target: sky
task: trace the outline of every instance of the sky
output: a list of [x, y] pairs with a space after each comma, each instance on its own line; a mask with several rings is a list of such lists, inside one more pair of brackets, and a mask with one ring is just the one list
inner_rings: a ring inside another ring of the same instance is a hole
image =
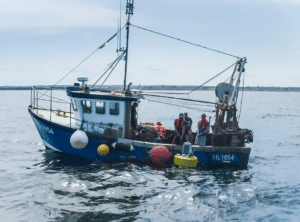
[[[194, 0], [135, 0], [134, 16], [130, 19], [132, 24], [241, 57], [247, 57], [245, 77], [245, 86], [259, 86], [300, 87], [300, 0], [216, 0], [212, 1]], [[121, 22], [125, 24], [125, 0], [0, 0], [0, 73], [2, 86], [53, 85], [75, 67], [92, 52], [110, 38], [117, 31], [121, 7]], [[131, 82], [135, 85], [200, 85], [235, 62], [235, 58], [193, 46], [138, 29], [134, 27], [130, 27], [127, 83]], [[116, 58], [117, 37], [94, 54], [58, 84], [67, 85], [73, 84], [78, 77], [89, 77], [89, 84], [93, 84], [107, 66]], [[109, 85], [122, 85], [124, 76], [124, 60], [118, 66], [105, 83]], [[212, 86], [224, 81], [231, 75], [232, 69], [206, 85]], [[125, 46], [125, 29], [122, 33], [122, 46]]]

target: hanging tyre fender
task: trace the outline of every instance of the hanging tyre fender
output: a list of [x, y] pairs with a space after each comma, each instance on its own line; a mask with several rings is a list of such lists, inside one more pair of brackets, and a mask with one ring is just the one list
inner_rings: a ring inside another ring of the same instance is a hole
[[134, 146], [132, 144], [126, 143], [116, 142], [112, 144], [112, 146], [114, 149], [114, 150], [118, 151], [127, 152], [131, 152], [135, 150]]

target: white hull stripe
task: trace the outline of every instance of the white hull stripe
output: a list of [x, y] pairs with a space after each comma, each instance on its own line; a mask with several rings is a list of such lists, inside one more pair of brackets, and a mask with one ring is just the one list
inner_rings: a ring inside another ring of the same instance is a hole
[[55, 148], [44, 140], [42, 139], [43, 142], [45, 146], [53, 150], [61, 152], [63, 152]]

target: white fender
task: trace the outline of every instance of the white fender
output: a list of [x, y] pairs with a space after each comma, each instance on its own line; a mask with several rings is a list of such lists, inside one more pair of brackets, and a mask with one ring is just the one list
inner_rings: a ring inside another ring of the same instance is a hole
[[88, 138], [85, 132], [81, 130], [78, 130], [74, 132], [70, 139], [70, 142], [73, 148], [78, 149], [82, 149], [86, 147], [88, 143]]

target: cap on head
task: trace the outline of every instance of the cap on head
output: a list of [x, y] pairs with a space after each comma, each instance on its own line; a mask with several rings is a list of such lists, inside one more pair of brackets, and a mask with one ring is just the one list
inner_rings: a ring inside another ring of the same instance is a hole
[[183, 117], [184, 115], [185, 114], [181, 113], [180, 112], [179, 117]]
[[157, 125], [162, 125], [161, 122], [157, 122]]
[[203, 113], [201, 116], [202, 118], [206, 118], [206, 114]]

